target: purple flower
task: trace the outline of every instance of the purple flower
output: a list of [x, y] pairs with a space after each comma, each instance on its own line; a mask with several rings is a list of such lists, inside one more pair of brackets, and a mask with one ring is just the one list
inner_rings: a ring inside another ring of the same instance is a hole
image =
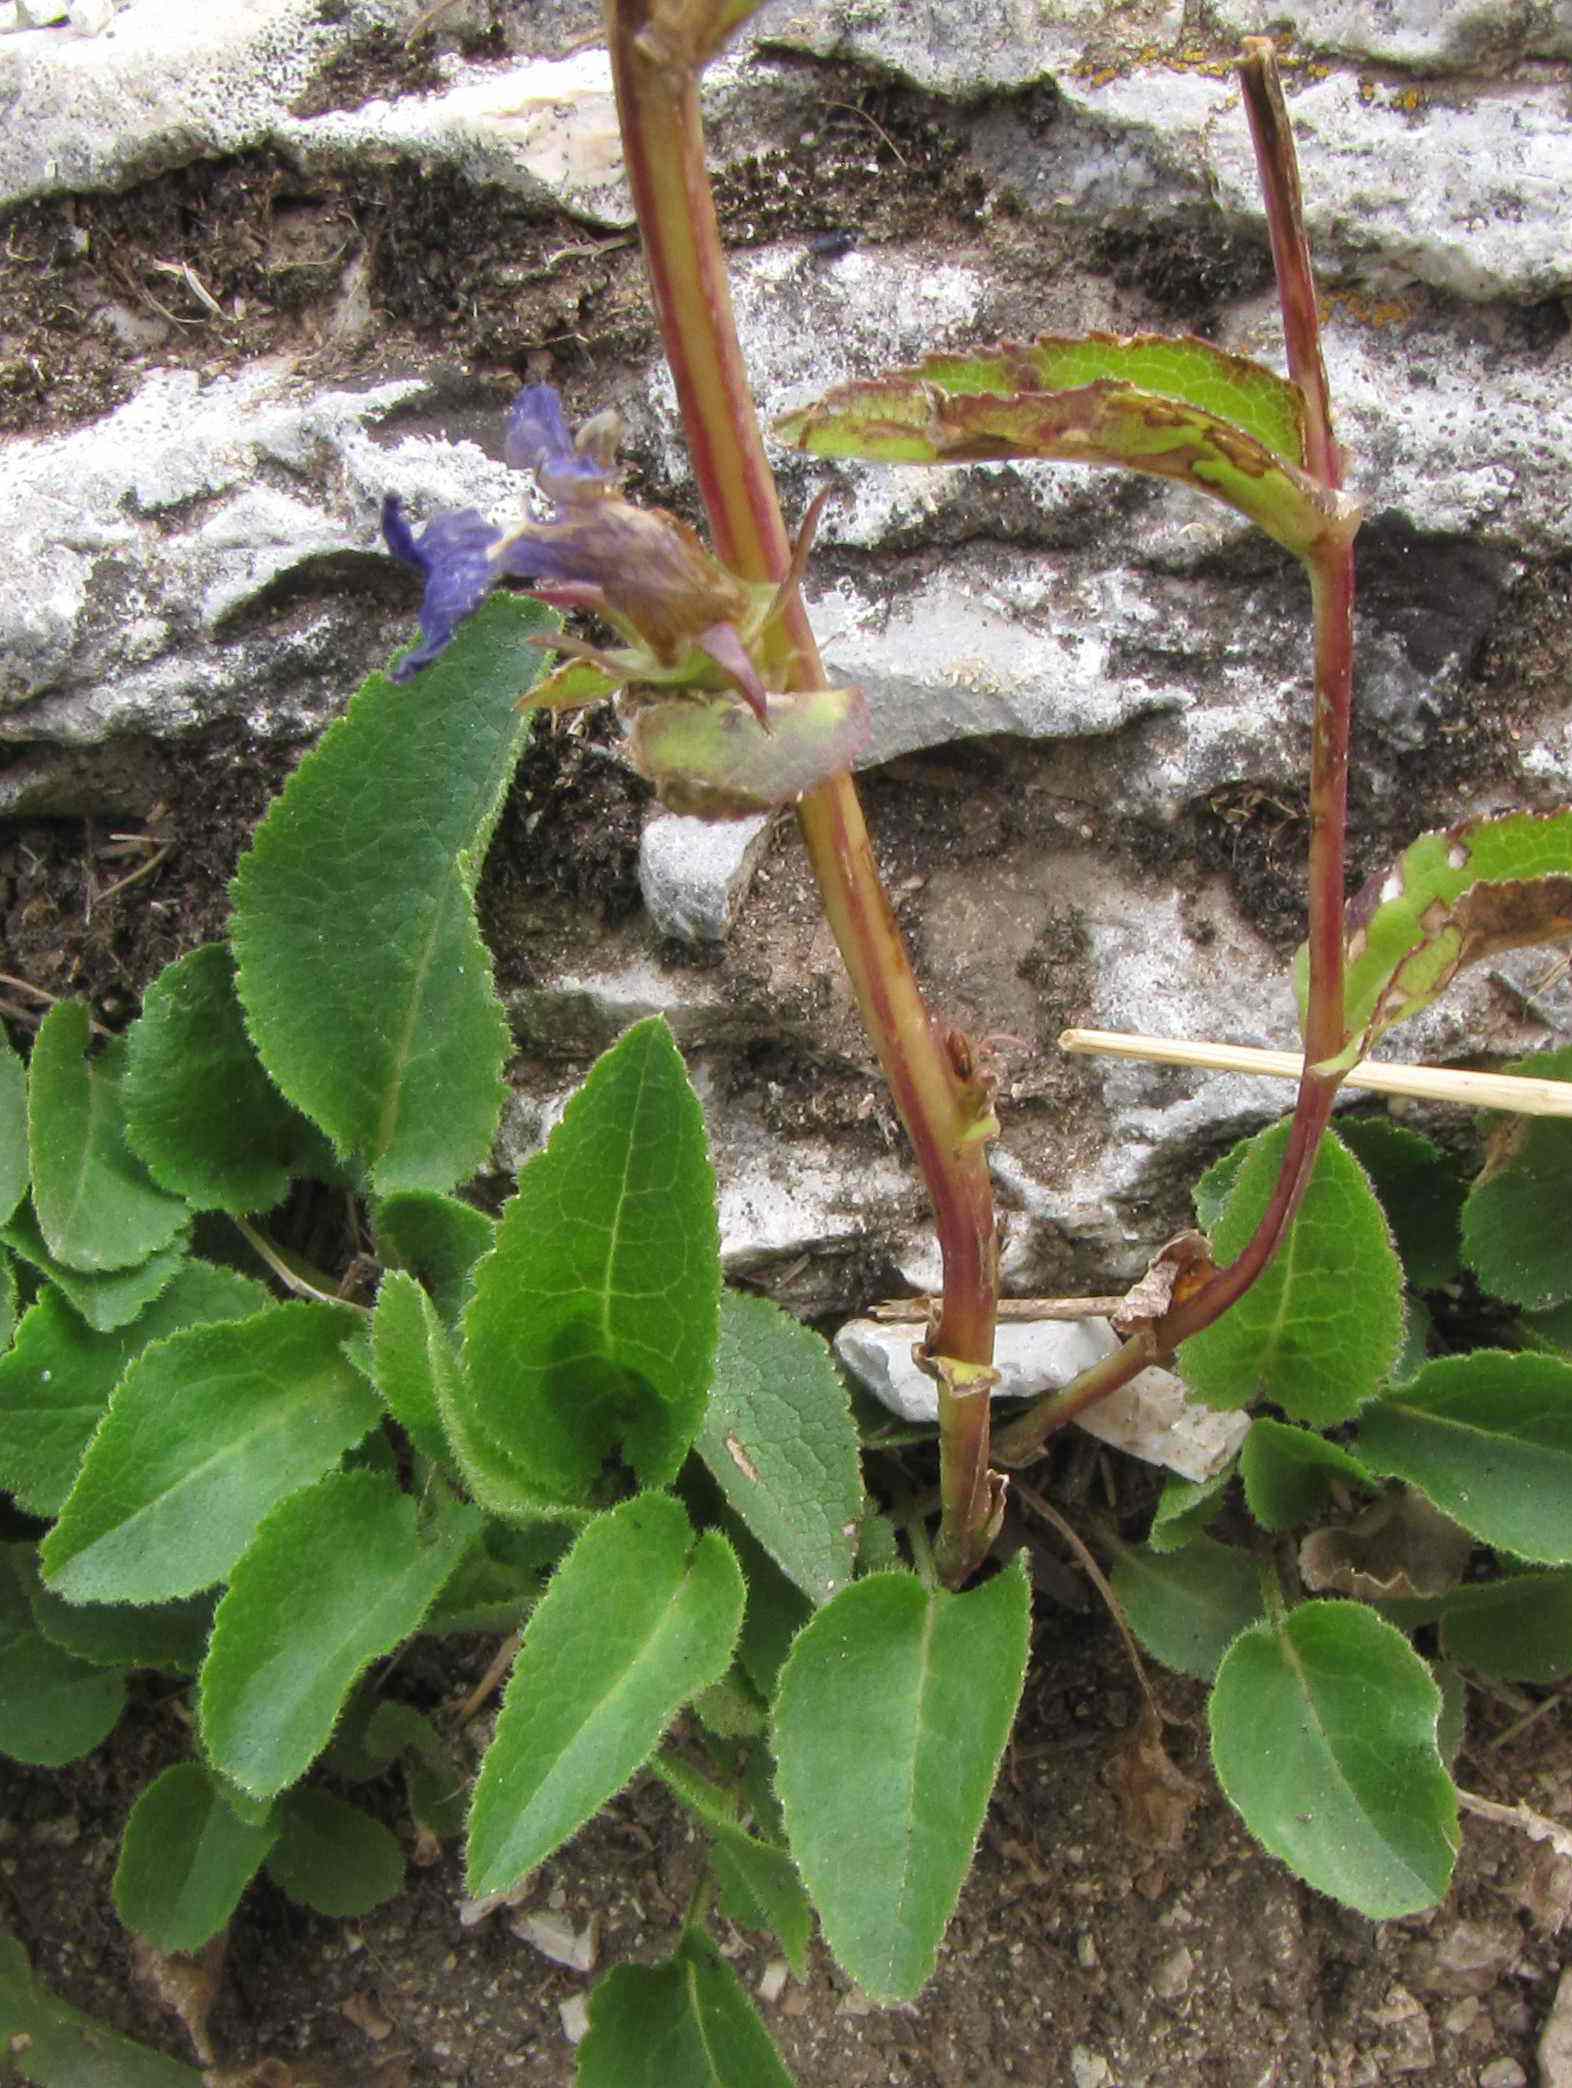
[[423, 643], [403, 657], [392, 670], [392, 680], [402, 683], [411, 679], [447, 646], [460, 622], [478, 608], [500, 575], [489, 554], [504, 534], [473, 508], [439, 515], [416, 538], [404, 516], [400, 496], [390, 493], [384, 499], [381, 518], [382, 535], [393, 555], [425, 577], [425, 591], [419, 615]]
[[390, 552], [424, 576], [425, 590], [419, 618], [424, 641], [394, 668], [393, 679], [406, 682], [431, 662], [503, 576], [542, 584], [540, 592], [556, 606], [594, 610], [669, 661], [697, 631], [745, 612], [747, 591], [709, 555], [692, 531], [673, 518], [622, 500], [611, 459], [618, 428], [615, 415], [597, 416], [573, 439], [555, 389], [542, 385], [523, 389], [509, 410], [504, 452], [513, 466], [531, 471], [556, 510], [551, 519], [503, 531], [473, 509], [439, 514], [416, 537], [395, 494], [384, 499], [381, 528]]

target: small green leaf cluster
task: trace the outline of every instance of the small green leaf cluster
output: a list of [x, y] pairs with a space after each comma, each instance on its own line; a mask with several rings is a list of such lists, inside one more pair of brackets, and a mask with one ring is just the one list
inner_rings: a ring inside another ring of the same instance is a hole
[[[1212, 1759], [1221, 1785], [1259, 1841], [1314, 1886], [1379, 1919], [1429, 1908], [1446, 1892], [1458, 1843], [1458, 1804], [1445, 1741], [1444, 1690], [1460, 1674], [1536, 1685], [1572, 1674], [1572, 1121], [1551, 1117], [1496, 1125], [1473, 1180], [1430, 1139], [1383, 1117], [1351, 1117], [1325, 1138], [1307, 1194], [1281, 1251], [1240, 1305], [1180, 1348], [1178, 1365], [1191, 1391], [1215, 1407], [1254, 1409], [1234, 1470], [1200, 1488], [1170, 1481], [1144, 1546], [1121, 1546], [1112, 1584], [1133, 1629], [1157, 1659], [1209, 1682]], [[1286, 1123], [1240, 1143], [1200, 1180], [1194, 1200], [1219, 1261], [1239, 1251], [1267, 1205], [1287, 1137]], [[1520, 1308], [1512, 1346], [1447, 1351], [1425, 1300], [1472, 1284]], [[1572, 1080], [1572, 1051], [1544, 1053], [1513, 1070]], [[1222, 1517], [1234, 1541], [1212, 1534]]]
[[[823, 1339], [763, 1300], [723, 1290], [714, 1180], [699, 1103], [665, 1024], [640, 1022], [601, 1058], [494, 1214], [461, 1194], [491, 1153], [510, 1038], [475, 922], [474, 879], [526, 729], [516, 705], [540, 609], [499, 595], [415, 685], [373, 676], [274, 803], [235, 879], [233, 935], [169, 966], [127, 1034], [97, 1047], [84, 1005], [53, 1007], [26, 1064], [0, 1048], [0, 1479], [39, 1534], [0, 1553], [0, 1751], [60, 1765], [102, 1742], [149, 1672], [188, 1690], [195, 1753], [162, 1769], [130, 1809], [113, 1886], [121, 1920], [165, 1952], [194, 1952], [225, 1927], [254, 1878], [329, 1916], [359, 1915], [401, 1889], [407, 1846], [463, 1837], [473, 1895], [510, 1895], [633, 1778], [652, 1772], [703, 1830], [708, 1881], [667, 1964], [612, 1973], [595, 1996], [580, 2078], [627, 2083], [662, 2052], [662, 2082], [785, 2080], [764, 2025], [704, 1928], [704, 1905], [766, 1933], [803, 1973], [816, 1911], [832, 1951], [873, 1996], [905, 2000], [925, 1983], [969, 1864], [1025, 1674], [1030, 1602], [1023, 1562], [958, 1595], [909, 1570], [866, 1498], [850, 1398]], [[400, 1701], [391, 1657], [416, 1635], [516, 1634], [517, 1656], [476, 1774], [460, 1718]], [[12, 1982], [17, 2024], [76, 2034], [20, 1966]]]

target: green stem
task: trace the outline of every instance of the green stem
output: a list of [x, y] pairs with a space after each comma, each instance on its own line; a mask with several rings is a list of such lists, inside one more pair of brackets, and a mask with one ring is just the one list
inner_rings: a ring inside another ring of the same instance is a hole
[[[779, 581], [788, 567], [789, 545], [737, 339], [720, 236], [706, 169], [695, 67], [673, 61], [659, 38], [647, 37], [653, 0], [605, 0], [625, 160], [662, 336], [717, 554], [744, 579]], [[855, 785], [843, 774], [805, 796], [797, 811], [810, 862], [861, 1012], [932, 1198], [944, 1270], [943, 1305], [928, 1345], [933, 1355], [965, 1364], [991, 1363], [997, 1290], [997, 1241], [982, 1125], [987, 1116], [987, 1092], [956, 1066], [949, 1039], [930, 1019], [876, 868]], [[940, 1571], [952, 1587], [967, 1578], [986, 1548], [996, 1485], [988, 1473], [988, 1401], [954, 1398], [941, 1380], [939, 1391], [943, 1502], [939, 1548]], [[788, 688], [823, 687], [824, 674], [806, 614], [795, 601], [783, 621], [790, 655], [773, 664]]]
[[[1347, 782], [1352, 711], [1355, 518], [1330, 531], [1307, 557], [1314, 622], [1315, 682], [1311, 753], [1305, 1059], [1285, 1156], [1267, 1209], [1242, 1253], [1201, 1289], [999, 1434], [994, 1454], [1004, 1464], [1028, 1463], [1055, 1430], [1217, 1320], [1251, 1288], [1280, 1246], [1304, 1197], [1344, 1070], [1338, 1062], [1344, 1046], [1344, 882]], [[1292, 376], [1306, 397], [1306, 469], [1332, 491], [1341, 483], [1341, 460], [1332, 430], [1316, 299], [1304, 229], [1297, 161], [1269, 39], [1247, 39], [1240, 71], [1263, 186]]]

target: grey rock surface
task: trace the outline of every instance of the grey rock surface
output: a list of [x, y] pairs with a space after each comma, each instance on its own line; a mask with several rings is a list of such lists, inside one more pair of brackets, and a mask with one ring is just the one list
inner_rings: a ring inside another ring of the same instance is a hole
[[[868, 692], [875, 839], [938, 1014], [1000, 1044], [1002, 1137], [993, 1152], [1010, 1289], [1111, 1288], [1186, 1216], [1188, 1182], [1229, 1140], [1275, 1114], [1287, 1096], [1241, 1077], [1059, 1062], [1051, 1040], [1067, 1022], [1285, 1046], [1294, 1032], [1283, 968], [1300, 855], [1308, 712], [1304, 583], [1234, 516], [1161, 482], [1041, 465], [837, 473], [806, 593], [832, 672]], [[520, 374], [590, 379], [625, 411], [637, 492], [681, 502], [688, 472], [669, 380], [631, 324], [642, 294], [630, 274], [542, 321], [532, 344], [456, 370], [392, 321], [371, 238], [349, 240], [301, 333], [265, 359], [236, 355], [118, 294], [98, 311], [137, 383], [115, 412], [0, 440], [0, 511], [16, 518], [0, 587], [0, 815], [145, 812], [162, 787], [156, 753], [221, 725], [275, 745], [307, 738], [412, 628], [414, 589], [377, 547], [376, 505], [395, 486], [416, 518], [467, 504], [503, 518], [527, 493], [500, 460], [500, 408]], [[1290, 91], [1328, 306], [1326, 352], [1352, 486], [1363, 501], [1356, 841], [1374, 861], [1422, 825], [1479, 806], [1572, 795], [1572, 689], [1559, 616], [1572, 540], [1572, 341], [1567, 322], [1567, 3], [1322, 0], [1272, 13], [1296, 28]], [[1045, 0], [1034, 8], [777, 1], [707, 83], [744, 347], [766, 418], [930, 347], [1053, 330], [1196, 327], [1280, 367], [1280, 340], [1238, 91], [1176, 1]], [[644, 913], [609, 926], [584, 908], [507, 995], [523, 1057], [506, 1159], [543, 1137], [573, 1072], [637, 1016], [661, 1010], [690, 1054], [713, 1119], [729, 1262], [803, 1310], [841, 1310], [878, 1284], [938, 1282], [932, 1232], [789, 825], [708, 829], [656, 814], [639, 844]], [[573, 47], [592, 10], [541, 6], [505, 56], [438, 55], [440, 85], [301, 115], [323, 66], [412, 27], [415, 0], [357, 0], [330, 22], [311, 0], [220, 0], [197, 12], [135, 0], [96, 38], [53, 27], [0, 36], [0, 200], [116, 189], [195, 162], [265, 150], [309, 186], [330, 169], [440, 175], [481, 206], [523, 199], [568, 245], [627, 217], [601, 50]], [[1559, 1034], [1528, 985], [1538, 963], [1484, 973], [1393, 1042], [1404, 1056], [1511, 1055]], [[890, 96], [899, 138], [831, 105], [860, 81]], [[829, 473], [780, 452], [786, 502], [798, 514]], [[1226, 36], [1261, 26], [1251, 0], [1218, 0], [1211, 17]], [[867, 234], [845, 252], [813, 250], [826, 210]], [[814, 186], [823, 154], [854, 137], [829, 201]], [[673, 962], [669, 938], [702, 947], [705, 964]]]
[[644, 904], [657, 934], [700, 945], [724, 941], [745, 898], [768, 835], [769, 816], [714, 823], [667, 812], [647, 819], [640, 837], [639, 880]]
[[[1078, 1424], [1097, 1439], [1195, 1482], [1215, 1476], [1237, 1453], [1250, 1426], [1248, 1414], [1220, 1414], [1188, 1399], [1181, 1379], [1166, 1370], [1148, 1369], [1085, 1415]], [[1059, 1388], [1120, 1345], [1109, 1321], [1095, 1316], [1075, 1321], [1005, 1322], [998, 1329], [994, 1353], [999, 1380], [991, 1395], [996, 1400], [1025, 1400]], [[908, 1424], [934, 1424], [937, 1419], [937, 1387], [914, 1360], [913, 1347], [921, 1337], [920, 1325], [857, 1319], [844, 1324], [833, 1343], [842, 1363], [872, 1395]]]

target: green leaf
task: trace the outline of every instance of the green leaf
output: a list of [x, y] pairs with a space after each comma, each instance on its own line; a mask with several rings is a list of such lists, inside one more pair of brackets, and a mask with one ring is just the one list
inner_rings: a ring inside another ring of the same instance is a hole
[[686, 1930], [674, 1958], [660, 1966], [620, 1965], [599, 1982], [590, 2001], [590, 2029], [579, 2049], [575, 2088], [792, 2088], [791, 2078], [751, 2001], [734, 1974], [700, 1930]]
[[528, 725], [515, 706], [544, 663], [527, 637], [551, 626], [548, 613], [516, 596], [496, 595], [468, 620], [442, 657], [408, 685], [373, 674], [275, 801], [233, 883], [238, 992], [265, 1067], [286, 1097], [328, 1133], [339, 1153], [359, 1155], [378, 1194], [417, 1188], [447, 1190], [480, 1170], [489, 1155], [505, 1093], [502, 1072], [511, 1042], [475, 919], [472, 891]]
[[91, 1274], [133, 1268], [170, 1245], [188, 1222], [185, 1204], [156, 1187], [126, 1143], [121, 1099], [122, 1052], [113, 1045], [90, 1065], [86, 1058], [91, 1032], [90, 1012], [82, 1002], [61, 1002], [52, 1007], [40, 1027], [31, 1061], [29, 1081], [29, 1146], [35, 1215], [49, 1253], [68, 1266]]
[[1262, 1615], [1263, 1601], [1258, 1570], [1249, 1554], [1202, 1535], [1174, 1554], [1160, 1557], [1136, 1546], [1119, 1549], [1111, 1587], [1133, 1631], [1152, 1656], [1176, 1671], [1210, 1681], [1231, 1642]]
[[1249, 1156], [1254, 1142], [1253, 1138], [1246, 1138], [1239, 1141], [1207, 1169], [1192, 1187], [1192, 1199], [1200, 1225], [1210, 1234], [1224, 1213], [1234, 1189], [1240, 1170]]
[[138, 2044], [68, 2005], [33, 1978], [23, 1946], [12, 1937], [0, 1932], [0, 2045], [19, 2075], [41, 2088], [203, 2088], [203, 2077], [197, 2071]]
[[220, 1786], [202, 1765], [188, 1761], [167, 1769], [140, 1795], [127, 1821], [113, 1887], [115, 1906], [124, 1924], [166, 1952], [195, 1952], [227, 1925], [242, 1895], [275, 1842], [278, 1829], [271, 1821], [257, 1824], [241, 1819], [226, 1803]]
[[812, 1910], [797, 1870], [786, 1851], [748, 1832], [739, 1822], [737, 1801], [674, 1755], [664, 1754], [651, 1763], [655, 1773], [705, 1827], [711, 1838], [711, 1864], [728, 1913], [735, 1922], [778, 1936], [791, 1969], [799, 1979], [807, 1977], [807, 1954], [812, 1931]]
[[85, 1326], [55, 1290], [46, 1287], [23, 1317], [14, 1347], [0, 1359], [0, 1480], [30, 1514], [56, 1516], [74, 1483], [86, 1446], [102, 1420], [114, 1387], [132, 1359], [146, 1347], [186, 1326], [249, 1316], [267, 1302], [263, 1287], [231, 1271], [190, 1259], [181, 1263], [166, 1290], [133, 1321], [108, 1333]]
[[272, 1307], [250, 1319], [185, 1329], [137, 1357], [118, 1386], [59, 1521], [43, 1543], [42, 1556], [47, 1582], [67, 1600], [154, 1601], [195, 1592], [227, 1575], [270, 1507], [320, 1476], [379, 1419], [376, 1398], [339, 1350], [356, 1319], [347, 1308], [303, 1302]]
[[28, 1186], [27, 1113], [26, 1076], [23, 1063], [0, 1027], [0, 1225], [9, 1222]]
[[1426, 1666], [1399, 1631], [1359, 1604], [1317, 1600], [1249, 1630], [1231, 1648], [1218, 1673], [1209, 1708], [1213, 1760], [1221, 1786], [1258, 1840], [1307, 1882], [1374, 1919], [1391, 1919], [1434, 1906], [1446, 1892], [1459, 1839], [1456, 1798], [1436, 1745], [1441, 1696]]
[[1204, 1530], [1221, 1510], [1233, 1472], [1233, 1464], [1203, 1482], [1186, 1481], [1171, 1473], [1166, 1478], [1146, 1539], [1147, 1548], [1154, 1554], [1166, 1554], [1182, 1549]]
[[19, 1303], [18, 1289], [14, 1264], [4, 1250], [0, 1248], [0, 1360], [13, 1342], [16, 1327]]
[[543, 1151], [529, 1162], [500, 1223], [495, 1250], [476, 1271], [475, 1294], [466, 1316], [464, 1362], [475, 1424], [500, 1447], [525, 1484], [563, 1503], [588, 1503], [606, 1458], [617, 1448], [648, 1487], [674, 1479], [701, 1423], [714, 1361], [721, 1282], [713, 1181], [700, 1106], [665, 1022], [653, 1017], [636, 1025], [597, 1062]]
[[1431, 1140], [1384, 1117], [1343, 1117], [1338, 1122], [1338, 1137], [1365, 1170], [1388, 1219], [1410, 1285], [1417, 1290], [1432, 1290], [1452, 1280], [1458, 1273], [1464, 1185], [1454, 1162]]
[[387, 1266], [409, 1272], [429, 1293], [446, 1327], [455, 1329], [472, 1292], [472, 1269], [495, 1242], [496, 1222], [486, 1214], [454, 1198], [432, 1192], [410, 1191], [381, 1200], [374, 1214], [378, 1258]]
[[203, 1744], [215, 1768], [256, 1797], [270, 1797], [296, 1781], [326, 1745], [360, 1672], [413, 1634], [481, 1523], [476, 1509], [452, 1509], [422, 1533], [414, 1500], [372, 1471], [334, 1472], [282, 1501], [266, 1516], [231, 1572], [228, 1590], [220, 1603], [201, 1680], [200, 1709]]
[[385, 1700], [377, 1706], [368, 1723], [365, 1743], [369, 1753], [381, 1755], [384, 1764], [402, 1757], [407, 1797], [416, 1826], [442, 1840], [455, 1837], [464, 1831], [468, 1808], [468, 1779], [458, 1768], [430, 1719], [407, 1704]]
[[[569, 1506], [540, 1494], [531, 1483], [533, 1470], [521, 1473], [520, 1460], [478, 1426], [469, 1380], [430, 1299], [422, 1292], [416, 1301], [425, 1331], [431, 1390], [443, 1434], [468, 1491], [481, 1506], [495, 1516], [529, 1530], [551, 1521], [583, 1525], [593, 1511]], [[413, 1412], [420, 1413], [421, 1389], [410, 1382], [398, 1391]], [[399, 1353], [413, 1374], [418, 1365], [408, 1348]]]
[[40, 1585], [32, 1591], [33, 1612], [40, 1632], [55, 1645], [99, 1667], [148, 1668], [181, 1675], [195, 1675], [202, 1664], [212, 1623], [214, 1604], [210, 1593], [158, 1605], [71, 1604]]
[[[1375, 874], [1346, 906], [1345, 1020], [1347, 1037], [1363, 1052], [1387, 1029], [1427, 1007], [1464, 967], [1505, 949], [1558, 940], [1572, 931], [1572, 809], [1545, 814], [1522, 812], [1471, 819], [1416, 839], [1390, 870]], [[1303, 1019], [1308, 988], [1308, 960], [1303, 945], [1294, 961], [1295, 986]]]
[[465, 1555], [424, 1622], [425, 1635], [482, 1631], [506, 1634], [516, 1628], [543, 1592], [545, 1580], [571, 1542], [571, 1532], [558, 1522], [538, 1522], [521, 1529], [488, 1517], [481, 1539]]
[[476, 1789], [470, 1828], [469, 1889], [476, 1897], [510, 1889], [581, 1827], [647, 1760], [680, 1707], [727, 1670], [741, 1621], [745, 1593], [735, 1557], [714, 1531], [696, 1539], [681, 1505], [668, 1497], [644, 1493], [589, 1524], [565, 1559], [529, 1621]]
[[[1312, 1177], [1289, 1233], [1258, 1282], [1219, 1321], [1180, 1346], [1177, 1368], [1195, 1397], [1214, 1407], [1231, 1411], [1265, 1398], [1295, 1417], [1324, 1427], [1350, 1416], [1381, 1389], [1399, 1351], [1403, 1335], [1402, 1276], [1385, 1218], [1360, 1166], [1329, 1131], [1322, 1140]], [[1224, 1213], [1211, 1231], [1217, 1261], [1230, 1262], [1246, 1245], [1269, 1202], [1288, 1140], [1287, 1122], [1259, 1134], [1239, 1169]]]
[[50, 1253], [29, 1202], [23, 1205], [0, 1234], [2, 1240], [60, 1291], [91, 1328], [108, 1332], [133, 1321], [173, 1280], [185, 1262], [190, 1235], [184, 1227], [174, 1243], [131, 1269], [93, 1275], [69, 1268]]
[[768, 730], [736, 699], [689, 695], [656, 702], [645, 700], [634, 712], [629, 754], [635, 766], [652, 784], [663, 804], [681, 814], [716, 820], [748, 817], [795, 801], [806, 791], [849, 769], [869, 739], [868, 706], [859, 688], [824, 688], [770, 699]]
[[1515, 1573], [1499, 1580], [1462, 1586], [1447, 1598], [1441, 1620], [1441, 1646], [1447, 1657], [1491, 1676], [1543, 1684], [1554, 1683], [1572, 1671], [1572, 1572]]
[[[1524, 1116], [1496, 1120], [1486, 1168], [1468, 1192], [1462, 1215], [1463, 1252], [1484, 1290], [1534, 1312], [1552, 1309], [1572, 1299], [1572, 1119]], [[1572, 1047], [1520, 1060], [1510, 1068], [1513, 1073], [1557, 1081], [1572, 1080]]]
[[774, 1734], [778, 1789], [791, 1847], [838, 1962], [878, 2001], [915, 1997], [933, 1971], [939, 1944], [964, 1882], [1020, 1694], [1028, 1649], [1030, 1601], [1023, 1554], [978, 1589], [956, 1595], [895, 1572], [859, 1580], [817, 1612], [796, 1640], [780, 1677]]
[[268, 1210], [287, 1195], [292, 1173], [306, 1171], [306, 1160], [327, 1157], [319, 1133], [286, 1102], [264, 1072], [245, 1027], [234, 984], [233, 956], [227, 943], [204, 945], [167, 967], [146, 993], [141, 1014], [128, 1033], [124, 1093], [127, 1136], [156, 1184], [197, 1208], [241, 1214]]
[[1255, 1418], [1241, 1452], [1240, 1469], [1250, 1514], [1264, 1528], [1274, 1532], [1298, 1527], [1316, 1519], [1331, 1498], [1335, 1482], [1374, 1492], [1379, 1483], [1354, 1454], [1316, 1433], [1266, 1417]]
[[124, 1671], [107, 1669], [81, 1660], [36, 1633], [18, 1637], [0, 1655], [0, 1752], [18, 1761], [49, 1768], [59, 1767], [93, 1751], [113, 1731], [127, 1702]]
[[1368, 1409], [1361, 1419], [1358, 1454], [1371, 1471], [1405, 1480], [1466, 1530], [1499, 1549], [1542, 1564], [1572, 1562], [1572, 1365], [1548, 1356], [1483, 1350], [1430, 1362], [1396, 1395]]
[[747, 1606], [738, 1649], [739, 1665], [765, 1703], [773, 1699], [780, 1671], [796, 1635], [813, 1613], [813, 1605], [748, 1531], [732, 1517], [726, 1517], [724, 1526], [741, 1563], [747, 1590]]
[[1525, 1346], [1543, 1353], [1572, 1359], [1572, 1300], [1546, 1313], [1526, 1316], [1519, 1321], [1519, 1331]]
[[728, 1292], [723, 1299], [714, 1380], [696, 1448], [733, 1510], [796, 1585], [818, 1605], [851, 1581], [862, 1501], [859, 1443], [844, 1383], [823, 1338], [766, 1300]]
[[435, 1309], [415, 1277], [399, 1270], [388, 1270], [380, 1283], [371, 1328], [372, 1373], [375, 1386], [391, 1413], [424, 1456], [440, 1464], [449, 1464], [453, 1457], [439, 1408], [431, 1346], [448, 1338], [436, 1323]]
[[1098, 336], [1078, 341], [1047, 336], [1036, 344], [930, 356], [918, 367], [843, 386], [774, 424], [776, 437], [814, 455], [924, 464], [1039, 458], [1128, 468], [1178, 480], [1222, 500], [1300, 557], [1329, 537], [1350, 535], [1359, 511], [1305, 474], [1300, 403], [1274, 374], [1199, 340]]
[[267, 1859], [268, 1876], [292, 1899], [334, 1919], [358, 1918], [403, 1890], [406, 1862], [397, 1839], [380, 1823], [359, 1808], [322, 1790], [305, 1789], [290, 1793], [280, 1804], [281, 1830]]

